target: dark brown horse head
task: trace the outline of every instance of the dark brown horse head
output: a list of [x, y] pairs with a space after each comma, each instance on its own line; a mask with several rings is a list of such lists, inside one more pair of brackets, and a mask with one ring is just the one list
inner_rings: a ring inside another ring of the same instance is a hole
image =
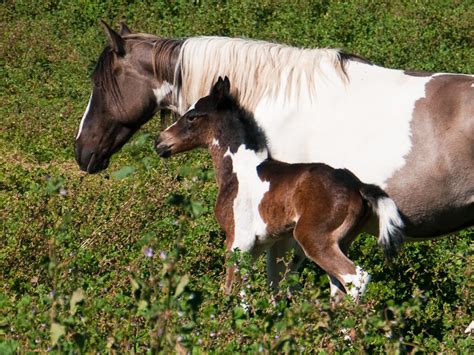
[[165, 40], [150, 35], [134, 34], [123, 23], [119, 34], [106, 24], [102, 23], [108, 39], [108, 44], [103, 51], [92, 74], [93, 88], [89, 103], [82, 119], [76, 139], [75, 153], [77, 162], [82, 170], [92, 173], [99, 172], [107, 167], [112, 154], [119, 150], [141, 126], [145, 123], [160, 109], [169, 106], [172, 89], [172, 78], [166, 78], [167, 71], [157, 74], [156, 56], [157, 46]]
[[182, 116], [173, 124], [161, 133], [156, 141], [155, 148], [158, 154], [162, 157], [168, 157], [174, 154], [201, 147], [206, 147], [210, 145], [214, 136], [214, 130], [218, 125], [216, 120], [222, 120], [222, 115], [224, 112], [232, 109], [232, 105], [236, 105], [235, 101], [230, 95], [230, 83], [228, 78], [222, 79], [220, 76], [218, 80], [212, 88], [210, 94], [200, 99]]

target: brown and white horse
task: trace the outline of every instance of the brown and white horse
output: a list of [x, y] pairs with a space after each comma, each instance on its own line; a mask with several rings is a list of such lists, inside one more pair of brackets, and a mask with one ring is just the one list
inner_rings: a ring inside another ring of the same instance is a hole
[[[215, 212], [218, 222], [226, 234], [226, 248], [228, 252], [238, 249], [250, 253], [255, 258], [277, 241], [294, 238], [307, 256], [327, 272], [331, 280], [331, 295], [337, 299], [348, 291], [357, 300], [366, 286], [368, 274], [359, 269], [346, 256], [347, 249], [358, 233], [365, 231], [372, 217], [378, 216], [379, 228], [379, 241], [387, 256], [393, 256], [403, 241], [403, 223], [396, 205], [380, 187], [363, 183], [347, 169], [335, 169], [323, 163], [302, 163], [290, 164], [272, 159], [267, 148], [265, 136], [249, 113], [244, 110], [230, 94], [230, 83], [227, 77], [216, 82], [209, 95], [197, 101], [182, 117], [160, 134], [156, 142], [156, 150], [160, 156], [165, 157], [204, 146], [210, 150], [219, 188]], [[228, 267], [225, 290], [230, 293], [234, 272], [234, 267]]]
[[[261, 41], [216, 37], [202, 37], [183, 39], [168, 39], [146, 34], [134, 34], [124, 24], [118, 34], [104, 24], [109, 43], [100, 56], [93, 77], [93, 91], [80, 125], [76, 140], [76, 160], [82, 169], [92, 174], [106, 168], [110, 158], [132, 135], [160, 109], [168, 109], [183, 114], [192, 103], [206, 94], [219, 75], [227, 75], [233, 83], [233, 91], [245, 109], [252, 113], [267, 136], [269, 150], [276, 159], [293, 163], [323, 161], [337, 168], [348, 168], [364, 181], [380, 185], [393, 199], [402, 213], [408, 236], [415, 240], [432, 238], [474, 225], [474, 76], [457, 74], [419, 74], [384, 68], [338, 50], [324, 49], [302, 49]], [[269, 275], [270, 279], [276, 280], [283, 264], [275, 262], [291, 246], [281, 241], [269, 250], [268, 260], [274, 273]]]

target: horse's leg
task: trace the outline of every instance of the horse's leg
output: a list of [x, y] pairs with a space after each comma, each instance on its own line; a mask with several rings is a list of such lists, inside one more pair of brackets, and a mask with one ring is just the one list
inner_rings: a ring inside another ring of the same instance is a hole
[[292, 237], [288, 236], [274, 243], [267, 251], [267, 285], [272, 289], [276, 290], [286, 271], [286, 267], [282, 259], [285, 257], [290, 250], [294, 249], [294, 255], [289, 265], [289, 272], [296, 272], [301, 265], [305, 258], [304, 252], [303, 251]]

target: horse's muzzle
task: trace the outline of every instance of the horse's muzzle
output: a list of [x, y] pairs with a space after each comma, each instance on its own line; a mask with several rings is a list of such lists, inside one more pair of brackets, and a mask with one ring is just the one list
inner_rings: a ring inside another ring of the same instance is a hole
[[75, 155], [76, 161], [82, 171], [86, 171], [87, 173], [92, 174], [97, 173], [107, 168], [109, 164], [109, 158], [106, 156], [101, 157], [96, 153], [90, 150], [86, 149], [82, 149], [77, 144], [75, 150]]
[[160, 138], [161, 137], [158, 137], [155, 142], [155, 150], [158, 155], [163, 158], [167, 158], [171, 156], [171, 146], [162, 142]]

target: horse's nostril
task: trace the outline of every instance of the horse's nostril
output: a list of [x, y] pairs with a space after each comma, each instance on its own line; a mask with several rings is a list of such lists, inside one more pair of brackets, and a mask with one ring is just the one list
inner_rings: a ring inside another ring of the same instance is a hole
[[158, 145], [162, 142], [161, 141], [160, 137], [157, 137], [155, 141], [155, 148], [159, 146]]

